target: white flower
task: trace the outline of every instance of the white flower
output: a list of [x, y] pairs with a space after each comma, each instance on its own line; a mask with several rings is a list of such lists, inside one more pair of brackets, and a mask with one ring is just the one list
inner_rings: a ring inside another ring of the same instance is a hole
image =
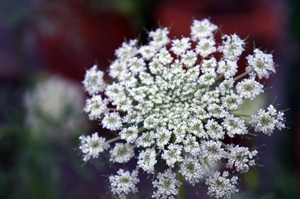
[[224, 137], [224, 132], [222, 126], [217, 123], [219, 122], [217, 122], [213, 119], [209, 119], [207, 122], [207, 124], [205, 126], [207, 130], [207, 134], [213, 139], [217, 140], [219, 139], [223, 139]]
[[156, 74], [161, 74], [163, 70], [163, 64], [159, 61], [158, 57], [154, 57], [150, 63], [149, 64], [149, 68], [151, 72], [151, 73]]
[[224, 171], [222, 176], [221, 177], [220, 172], [216, 171], [214, 172], [212, 172], [206, 180], [205, 184], [208, 185], [208, 195], [212, 197], [219, 198], [223, 198], [227, 199], [231, 198], [231, 194], [232, 194], [239, 191], [236, 187], [237, 182], [237, 178], [238, 177], [234, 176], [230, 179], [229, 178], [229, 173], [226, 171]]
[[198, 81], [199, 84], [203, 85], [210, 86], [215, 83], [215, 79], [217, 76], [215, 72], [206, 72], [208, 73], [203, 73], [205, 74], [201, 75]]
[[113, 84], [107, 86], [105, 90], [105, 94], [107, 95], [110, 100], [111, 100], [118, 98], [122, 98], [120, 97], [124, 96], [124, 89], [122, 85], [118, 83], [113, 82]]
[[136, 184], [140, 181], [137, 177], [138, 175], [138, 171], [135, 170], [131, 173], [128, 171], [123, 172], [125, 171], [123, 169], [119, 169], [117, 172], [118, 175], [115, 175], [109, 176], [109, 180], [111, 185], [111, 190], [114, 195], [116, 195], [116, 194], [122, 199], [126, 199], [126, 196], [129, 192], [136, 193], [138, 190], [136, 186]]
[[237, 60], [242, 53], [245, 49], [244, 48], [245, 42], [241, 39], [235, 34], [229, 36], [228, 35], [224, 35], [222, 38], [223, 42], [223, 45], [218, 47], [218, 51], [222, 52], [223, 54], [223, 58], [226, 59], [233, 60]]
[[[207, 138], [207, 133], [204, 131], [202, 121], [200, 119], [194, 118], [193, 118], [191, 122], [188, 125], [188, 130], [191, 134], [192, 132], [196, 137], [203, 138]], [[197, 114], [196, 110], [195, 112], [194, 110], [194, 115]]]
[[[120, 135], [106, 142], [99, 138], [101, 147], [93, 150], [87, 145], [83, 153], [86, 160], [98, 156], [99, 153], [108, 148], [107, 144], [122, 139], [122, 143], [117, 142], [110, 152], [110, 162], [117, 163], [125, 163], [135, 156], [134, 147], [138, 148], [136, 170], [141, 170], [157, 177], [153, 182], [154, 189], [153, 198], [175, 199], [181, 184], [172, 170], [176, 163], [177, 169], [188, 182], [194, 185], [202, 180], [205, 171], [212, 171], [211, 175], [207, 177], [208, 193], [211, 197], [229, 199], [233, 193], [238, 192], [237, 186], [237, 177], [229, 178], [229, 172], [225, 171], [222, 176], [215, 168], [211, 169], [209, 165], [215, 163], [224, 162], [231, 172], [243, 173], [248, 171], [249, 167], [255, 165], [256, 150], [249, 151], [249, 148], [237, 145], [225, 145], [232, 137], [237, 141], [244, 135], [250, 135], [245, 124], [245, 119], [236, 110], [248, 99], [253, 99], [259, 94], [264, 92], [262, 84], [254, 79], [266, 77], [275, 72], [272, 55], [262, 53], [259, 49], [254, 50], [254, 54], [247, 57], [249, 65], [244, 73], [237, 76], [239, 59], [244, 50], [245, 42], [236, 35], [224, 35], [222, 43], [216, 43], [217, 39], [215, 33], [217, 26], [205, 19], [201, 21], [194, 20], [191, 29], [191, 37], [171, 40], [168, 37], [169, 32], [167, 28], [160, 28], [149, 33], [149, 44], [137, 46], [137, 40], [132, 40], [128, 43], [123, 43], [121, 48], [116, 51], [117, 58], [110, 66], [109, 75], [113, 78], [110, 85], [105, 85], [103, 81], [103, 72], [99, 72], [96, 67], [90, 69], [86, 79], [87, 85], [86, 90], [91, 89], [94, 83], [95, 89], [91, 92], [93, 97], [87, 100], [85, 112], [89, 114], [89, 119], [99, 119], [103, 127], [111, 130]], [[267, 111], [260, 109], [257, 115], [252, 116], [250, 124], [256, 131], [270, 135], [275, 128], [281, 129], [285, 127], [283, 114], [270, 105]], [[117, 175], [111, 177], [112, 193], [124, 199], [129, 192], [135, 192], [135, 185], [130, 177], [136, 178], [137, 174], [121, 171]], [[163, 160], [168, 168], [157, 174], [154, 168], [159, 159]], [[248, 79], [242, 79], [248, 74]]]
[[96, 132], [90, 136], [89, 135], [85, 136], [81, 135], [79, 138], [81, 142], [81, 144], [79, 147], [81, 150], [83, 154], [83, 161], [85, 161], [85, 162], [91, 159], [92, 158], [98, 158], [99, 153], [100, 153], [109, 148], [109, 144], [105, 141], [105, 138], [101, 137], [99, 137], [97, 132]]
[[121, 137], [121, 139], [126, 140], [128, 144], [129, 143], [134, 143], [136, 139], [138, 136], [138, 127], [135, 125], [131, 126], [127, 128], [123, 128], [120, 132], [119, 134]]
[[212, 37], [213, 36], [213, 32], [218, 29], [218, 27], [210, 22], [208, 19], [204, 19], [200, 21], [199, 20], [195, 20], [193, 21], [193, 25], [191, 27], [191, 39], [194, 41], [196, 41], [202, 38], [208, 37]]
[[102, 118], [102, 114], [104, 114], [108, 112], [107, 103], [108, 105], [108, 99], [102, 99], [101, 95], [95, 95], [91, 98], [86, 100], [86, 105], [84, 109], [85, 112], [88, 113], [89, 119], [92, 120], [100, 119]]
[[153, 138], [155, 137], [155, 135], [153, 131], [147, 131], [149, 132], [145, 132], [139, 137], [138, 138], [136, 141], [136, 144], [139, 148], [140, 146], [145, 148], [148, 147], [149, 147], [156, 142], [155, 141]]
[[232, 116], [234, 115], [229, 115], [229, 113], [225, 118], [223, 122], [222, 121], [223, 128], [227, 130], [227, 135], [232, 138], [236, 135], [243, 135], [248, 133], [247, 129], [244, 123], [244, 120], [237, 117]]
[[157, 162], [156, 157], [156, 153], [155, 149], [151, 148], [147, 148], [147, 149], [139, 153], [138, 160], [137, 164], [145, 171], [149, 174], [150, 173], [154, 174], [154, 166]]
[[125, 163], [129, 161], [134, 155], [134, 149], [132, 145], [125, 143], [127, 144], [120, 143], [116, 143], [114, 148], [110, 151], [110, 161], [120, 163]]
[[225, 96], [223, 95], [229, 94], [233, 92], [232, 87], [233, 89], [234, 79], [232, 78], [228, 78], [230, 79], [226, 79], [221, 83], [220, 84], [217, 89], [221, 94], [221, 95]]
[[237, 91], [237, 92], [242, 98], [246, 99], [250, 98], [252, 100], [259, 94], [264, 92], [263, 89], [263, 85], [256, 81], [252, 78], [250, 79], [245, 79], [242, 81], [237, 83], [236, 87]]
[[[126, 88], [130, 88], [135, 87], [137, 83], [137, 79], [134, 77], [133, 73], [129, 72], [123, 74], [121, 74], [123, 75], [119, 78], [120, 82], [119, 84], [125, 86]], [[117, 99], [122, 97], [121, 95], [117, 97], [114, 98], [118, 98]], [[123, 94], [122, 92], [119, 94]], [[122, 89], [121, 87], [120, 89]]]
[[237, 61], [235, 60], [231, 61], [233, 60], [223, 60], [218, 63], [218, 67], [217, 71], [219, 74], [223, 74], [226, 79], [227, 79], [234, 76], [237, 72], [238, 64], [237, 66]]
[[223, 103], [222, 104], [225, 109], [230, 110], [235, 110], [239, 108], [242, 104], [243, 102], [243, 98], [242, 100], [241, 96], [237, 95], [232, 92], [230, 95], [226, 95], [226, 96], [221, 98]]
[[254, 52], [254, 57], [253, 55], [249, 55], [246, 57], [248, 61], [249, 66], [246, 67], [246, 71], [254, 71], [260, 79], [264, 77], [269, 79], [269, 75], [272, 73], [276, 73], [275, 67], [273, 62], [273, 58], [272, 54], [268, 54], [264, 53], [260, 50], [259, 49], [255, 49]]
[[197, 143], [196, 137], [190, 134], [188, 134], [183, 142], [184, 147], [184, 151], [187, 153], [189, 153], [194, 156], [197, 156], [198, 155], [200, 151], [200, 147], [198, 141]]
[[179, 171], [185, 179], [187, 181], [194, 186], [194, 185], [200, 181], [203, 177], [204, 172], [203, 171], [200, 162], [199, 164], [199, 159], [195, 157], [185, 157], [183, 161], [180, 165], [180, 169]]
[[115, 60], [109, 67], [109, 74], [112, 78], [116, 78], [120, 79], [121, 75], [122, 77], [123, 75], [128, 73], [128, 70], [126, 62], [117, 60]]
[[168, 147], [168, 149], [163, 150], [163, 154], [161, 155], [162, 159], [166, 160], [167, 165], [170, 167], [174, 167], [174, 164], [177, 162], [181, 162], [182, 160], [181, 154], [182, 146], [180, 145], [173, 144], [171, 143]]
[[169, 33], [168, 28], [165, 27], [164, 29], [160, 28], [159, 28], [155, 31], [151, 31], [149, 32], [149, 36], [147, 37], [152, 38], [152, 41], [150, 41], [150, 46], [152, 46], [156, 48], [156, 49], [160, 49], [161, 48], [170, 42], [169, 41], [168, 35]]
[[134, 110], [129, 111], [125, 117], [123, 119], [123, 123], [136, 124], [136, 125], [142, 121], [144, 120], [142, 113], [137, 111], [133, 109]]
[[221, 148], [222, 144], [220, 141], [216, 141], [211, 140], [207, 141], [202, 141], [200, 146], [201, 150], [201, 154], [202, 158], [206, 158], [207, 157], [209, 161], [214, 162], [215, 162], [225, 157], [225, 153], [223, 148]]
[[158, 198], [156, 199], [163, 198], [170, 198], [176, 199], [172, 196], [176, 196], [178, 194], [178, 190], [181, 185], [181, 182], [176, 179], [176, 173], [174, 173], [170, 170], [172, 169], [168, 169], [163, 173], [158, 173], [157, 178], [158, 180], [153, 181], [152, 183], [154, 188], [156, 188], [158, 189], [153, 192], [152, 198]]
[[86, 117], [83, 112], [82, 109], [84, 105], [84, 96], [81, 85], [76, 82], [57, 75], [52, 75], [44, 79], [42, 79], [35, 84], [33, 88], [26, 90], [23, 96], [19, 101], [23, 103], [26, 113], [24, 117], [24, 125], [31, 136], [37, 136], [36, 138], [46, 141], [55, 140], [61, 141], [61, 143], [68, 143], [64, 140], [74, 137], [79, 129], [83, 127], [86, 122], [85, 119]]
[[146, 70], [145, 64], [146, 65], [143, 59], [141, 58], [133, 57], [128, 60], [128, 64], [129, 68], [133, 75], [135, 75]]
[[254, 127], [256, 132], [261, 132], [270, 136], [272, 134], [276, 127], [280, 130], [284, 128], [285, 128], [284, 121], [283, 113], [279, 111], [275, 111], [277, 110], [271, 105], [268, 107], [268, 111], [266, 111], [262, 109], [258, 110], [258, 114], [256, 115], [251, 115], [252, 119], [249, 123]]
[[162, 48], [157, 55], [158, 56], [158, 60], [164, 65], [170, 64], [171, 63], [173, 59], [171, 55], [168, 50], [165, 49], [167, 48]]
[[85, 78], [83, 82], [82, 82], [86, 91], [90, 94], [89, 95], [97, 94], [98, 93], [104, 91], [106, 85], [103, 80], [104, 72], [101, 71], [97, 69], [97, 65], [94, 65], [93, 67], [86, 71]]
[[255, 161], [253, 160], [257, 154], [259, 152], [255, 151], [257, 150], [249, 151], [248, 147], [241, 147], [238, 145], [237, 144], [234, 148], [233, 144], [228, 146], [229, 153], [227, 153], [228, 163], [227, 162], [227, 167], [231, 168], [235, 167], [236, 171], [246, 173], [244, 172], [248, 172], [249, 168], [249, 166], [253, 166], [255, 165]]
[[108, 129], [111, 130], [117, 130], [121, 129], [122, 125], [122, 118], [120, 117], [118, 112], [110, 112], [112, 113], [107, 113], [105, 114], [103, 119], [101, 123], [102, 123], [103, 127]]
[[151, 60], [151, 58], [155, 55], [156, 51], [156, 48], [153, 46], [147, 45], [149, 46], [141, 46], [139, 50], [138, 49], [139, 54], [140, 52], [142, 56], [145, 60]]
[[132, 104], [132, 100], [127, 97], [124, 95], [119, 98], [113, 99], [115, 100], [111, 103], [115, 106], [116, 106], [116, 110], [124, 111], [128, 112], [132, 111], [133, 106]]
[[204, 58], [213, 53], [216, 52], [215, 41], [213, 37], [208, 37], [210, 38], [201, 38], [197, 44], [196, 49], [196, 53], [200, 54], [203, 58]]
[[168, 144], [171, 137], [172, 132], [166, 129], [160, 128], [162, 129], [158, 129], [155, 136], [156, 140], [157, 146], [161, 149], [166, 145]]
[[215, 70], [217, 66], [217, 60], [213, 57], [212, 57], [208, 60], [203, 60], [203, 62], [201, 66], [201, 69], [202, 73], [208, 73], [215, 72]]
[[185, 53], [187, 49], [188, 50], [191, 47], [190, 38], [183, 37], [181, 40], [177, 39], [172, 40], [172, 46], [170, 50], [174, 52], [177, 55], [181, 55]]
[[211, 103], [213, 104], [209, 104], [207, 108], [207, 109], [209, 113], [210, 117], [218, 118], [222, 118], [226, 116], [224, 115], [227, 115], [227, 110], [226, 112], [223, 105], [220, 106], [215, 103]]
[[190, 50], [185, 53], [187, 54], [183, 54], [182, 53], [181, 58], [182, 56], [181, 61], [187, 68], [190, 68], [195, 64], [197, 59], [197, 54], [192, 50]]
[[115, 54], [121, 61], [126, 60], [136, 55], [137, 53], [137, 47], [136, 49], [137, 40], [130, 40], [129, 43], [123, 42], [121, 47], [116, 50], [115, 53]]

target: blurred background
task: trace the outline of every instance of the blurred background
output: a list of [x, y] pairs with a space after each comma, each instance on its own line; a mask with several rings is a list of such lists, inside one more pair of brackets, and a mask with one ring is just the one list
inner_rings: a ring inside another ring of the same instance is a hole
[[[265, 82], [266, 87], [273, 86], [251, 106], [243, 107], [248, 113], [259, 108], [264, 108], [275, 100], [281, 110], [290, 108], [286, 113], [288, 130], [274, 132], [273, 136], [260, 135], [250, 142], [254, 146], [265, 145], [259, 149], [260, 153], [257, 163], [265, 166], [252, 169], [245, 177], [241, 176], [241, 191], [232, 198], [268, 199], [299, 198], [300, 158], [300, 80], [300, 1], [294, 0], [168, 0], [161, 1], [154, 0], [1, 0], [0, 4], [0, 199], [52, 199], [111, 198], [107, 179], [104, 174], [114, 173], [116, 169], [105, 164], [109, 159], [105, 156], [87, 164], [83, 164], [78, 149], [78, 136], [83, 133], [90, 134], [97, 131], [101, 134], [110, 135], [95, 122], [88, 121], [87, 116], [82, 111], [86, 95], [83, 91], [81, 83], [87, 70], [97, 62], [100, 69], [106, 71], [109, 65], [109, 60], [114, 60], [114, 52], [125, 39], [139, 38], [142, 44], [146, 42], [146, 30], [155, 30], [160, 25], [168, 27], [172, 26], [170, 38], [185, 36], [189, 36], [192, 20], [207, 18], [220, 27], [224, 34], [237, 33], [242, 39], [248, 36], [246, 54], [252, 53], [253, 45], [273, 54], [275, 63], [279, 66], [276, 74]], [[193, 187], [186, 185], [186, 198], [208, 198], [206, 185], [202, 184], [197, 190], [198, 196]], [[142, 182], [139, 186], [139, 193], [129, 198], [148, 198], [151, 191], [151, 182]], [[243, 68], [246, 59], [240, 61]]]

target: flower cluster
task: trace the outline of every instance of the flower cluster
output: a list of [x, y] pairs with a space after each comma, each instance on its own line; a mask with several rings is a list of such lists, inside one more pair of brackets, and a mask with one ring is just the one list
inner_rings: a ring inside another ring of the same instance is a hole
[[[269, 77], [271, 73], [275, 73], [275, 68], [271, 54], [266, 54], [258, 49], [254, 49], [254, 55], [247, 55], [248, 65], [244, 73], [237, 75], [238, 67], [238, 61], [244, 50], [245, 41], [235, 34], [231, 35], [222, 35], [222, 42], [217, 44], [215, 37], [218, 27], [207, 19], [200, 21], [194, 20], [191, 29], [191, 37], [169, 40], [168, 35], [170, 31], [166, 28], [160, 28], [149, 33], [149, 43], [140, 47], [137, 40], [131, 40], [123, 43], [121, 47], [115, 51], [116, 60], [111, 63], [109, 70], [109, 74], [114, 80], [112, 84], [106, 84], [103, 79], [103, 72], [97, 69], [96, 65], [87, 71], [83, 82], [85, 90], [92, 96], [86, 100], [86, 106], [84, 110], [88, 115], [90, 120], [98, 120], [104, 128], [117, 132], [119, 136], [107, 141], [96, 134], [90, 136], [81, 136], [81, 147], [84, 162], [97, 157], [99, 153], [110, 148], [109, 144], [119, 140], [110, 150], [110, 161], [114, 163], [125, 163], [137, 156], [137, 167], [132, 173], [120, 169], [117, 174], [109, 177], [112, 193], [124, 199], [129, 192], [137, 192], [138, 169], [156, 177], [153, 181], [154, 192], [152, 198], [173, 198], [178, 194], [181, 183], [176, 177], [176, 171], [189, 183], [194, 185], [204, 180], [208, 186], [208, 195], [218, 198], [230, 198], [233, 193], [238, 192], [236, 173], [247, 173], [250, 167], [255, 165], [257, 151], [232, 143], [225, 143], [224, 139], [247, 135], [251, 126], [257, 132], [262, 132], [270, 135], [275, 128], [281, 129], [285, 127], [283, 113], [276, 110], [272, 104], [267, 111], [259, 110], [249, 123], [234, 113], [243, 103], [247, 99], [253, 100], [256, 96], [264, 92], [260, 79]], [[228, 170], [221, 175], [219, 171], [208, 171], [210, 163], [224, 161]], [[168, 168], [162, 173], [157, 173], [157, 159], [159, 155]], [[215, 58], [215, 53], [223, 54], [219, 59]]]

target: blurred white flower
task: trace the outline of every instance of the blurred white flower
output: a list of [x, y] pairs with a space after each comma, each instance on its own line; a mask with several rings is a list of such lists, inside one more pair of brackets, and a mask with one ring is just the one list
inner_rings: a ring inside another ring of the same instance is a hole
[[83, 113], [82, 109], [84, 105], [84, 97], [81, 91], [82, 90], [81, 86], [77, 82], [55, 75], [37, 83], [34, 88], [26, 91], [24, 97], [24, 104], [26, 111], [25, 120], [25, 124], [30, 132], [34, 134], [43, 134], [50, 137], [71, 137], [75, 136], [77, 131], [82, 128], [86, 117]]

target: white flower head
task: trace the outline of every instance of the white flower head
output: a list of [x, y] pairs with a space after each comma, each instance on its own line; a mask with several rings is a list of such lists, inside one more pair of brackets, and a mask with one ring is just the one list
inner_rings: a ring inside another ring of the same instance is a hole
[[156, 157], [156, 153], [155, 149], [151, 148], [147, 148], [147, 149], [139, 153], [138, 160], [137, 165], [138, 163], [138, 166], [142, 168], [142, 169], [148, 173], [154, 173], [154, 166], [157, 162]]
[[192, 156], [196, 156], [198, 155], [200, 151], [200, 147], [198, 142], [196, 141], [196, 137], [190, 134], [188, 134], [183, 142], [184, 147], [184, 151], [187, 153], [194, 155]]
[[147, 131], [149, 132], [145, 132], [139, 137], [138, 138], [136, 141], [137, 146], [140, 147], [140, 146], [145, 148], [148, 147], [149, 147], [156, 142], [155, 141], [153, 138], [155, 137], [155, 135], [153, 131]]
[[149, 32], [149, 36], [147, 37], [152, 38], [152, 41], [150, 41], [150, 46], [152, 46], [156, 48], [156, 49], [160, 49], [161, 48], [169, 43], [169, 39], [168, 36], [169, 32], [167, 27], [163, 28], [159, 28], [155, 31], [151, 31]]
[[207, 158], [209, 161], [214, 162], [218, 161], [221, 159], [225, 157], [225, 153], [223, 148], [222, 147], [221, 148], [222, 144], [220, 141], [216, 141], [211, 140], [207, 141], [202, 141], [201, 146], [200, 144], [201, 152], [200, 151], [202, 159], [203, 158]]
[[250, 166], [254, 166], [255, 164], [255, 163], [254, 159], [258, 152], [255, 150], [249, 151], [248, 147], [240, 147], [238, 144], [237, 146], [229, 145], [228, 147], [229, 153], [228, 151], [227, 156], [228, 160], [227, 167], [231, 168], [235, 167], [236, 171], [246, 173], [244, 172], [248, 172]]
[[212, 172], [206, 180], [205, 184], [208, 185], [208, 195], [212, 197], [219, 198], [224, 198], [228, 199], [231, 198], [231, 194], [233, 194], [239, 191], [236, 187], [237, 182], [237, 178], [238, 177], [234, 176], [230, 179], [229, 177], [229, 173], [226, 171], [224, 171], [222, 177], [220, 173], [221, 172], [216, 171], [214, 172]]
[[226, 96], [221, 98], [223, 103], [222, 104], [223, 107], [227, 110], [235, 110], [237, 109], [242, 105], [243, 101], [243, 100], [240, 95], [237, 95], [232, 92], [230, 95], [226, 95]]
[[149, 68], [152, 74], [161, 74], [163, 70], [163, 64], [159, 61], [158, 57], [154, 57], [150, 63], [149, 64]]
[[264, 78], [269, 78], [269, 75], [272, 73], [276, 73], [275, 67], [273, 62], [273, 58], [272, 54], [268, 54], [264, 53], [260, 50], [259, 49], [255, 49], [254, 51], [254, 55], [249, 55], [246, 57], [248, 61], [249, 66], [246, 67], [246, 71], [254, 71], [257, 75], [259, 79]]
[[235, 81], [234, 80], [233, 78], [228, 78], [230, 79], [226, 79], [222, 82], [220, 84], [217, 89], [220, 93], [220, 94], [224, 96], [224, 95], [232, 93], [233, 91], [232, 89]]
[[115, 53], [115, 54], [121, 61], [126, 60], [130, 58], [131, 58], [137, 54], [137, 50], [136, 46], [137, 44], [137, 40], [130, 40], [129, 43], [123, 42], [121, 47], [116, 50]]
[[[194, 111], [193, 114], [194, 112], [194, 117], [188, 125], [189, 125], [188, 131], [191, 133], [192, 133], [197, 137], [202, 138], [206, 138], [208, 137], [206, 132], [204, 131], [202, 121], [199, 119], [195, 118], [195, 114], [199, 114], [196, 112], [198, 111]], [[192, 115], [192, 111], [191, 113]]]
[[122, 118], [120, 117], [118, 112], [110, 112], [112, 113], [107, 113], [105, 114], [103, 119], [101, 123], [102, 123], [103, 127], [113, 131], [121, 129], [122, 125]]
[[157, 178], [158, 180], [153, 181], [152, 183], [154, 188], [157, 188], [157, 190], [155, 190], [152, 196], [152, 198], [158, 198], [156, 199], [163, 198], [171, 198], [176, 199], [172, 196], [176, 196], [178, 194], [178, 190], [181, 185], [181, 183], [180, 181], [176, 179], [176, 173], [174, 173], [170, 170], [172, 169], [168, 169], [163, 173], [158, 173]]
[[136, 125], [132, 125], [134, 126], [131, 126], [127, 128], [123, 128], [120, 132], [119, 134], [121, 138], [122, 139], [127, 141], [127, 143], [134, 143], [138, 136], [138, 127]]
[[231, 61], [233, 60], [223, 60], [218, 63], [218, 67], [217, 71], [219, 74], [223, 74], [226, 79], [227, 79], [234, 76], [237, 72], [238, 64], [237, 66], [237, 61], [235, 60]]
[[[205, 179], [208, 186], [208, 195], [217, 198], [229, 199], [233, 193], [237, 192], [237, 176], [229, 177], [234, 172], [245, 173], [254, 165], [257, 152], [246, 147], [232, 144], [231, 137], [236, 141], [245, 135], [251, 136], [242, 115], [238, 110], [246, 100], [251, 102], [257, 95], [264, 92], [262, 84], [258, 80], [262, 78], [268, 78], [271, 73], [275, 73], [272, 55], [255, 49], [253, 55], [246, 56], [248, 63], [245, 73], [238, 73], [238, 65], [240, 57], [244, 51], [245, 41], [235, 34], [222, 36], [222, 43], [215, 43], [220, 40], [215, 33], [218, 28], [207, 19], [200, 21], [194, 19], [191, 29], [191, 38], [168, 39], [169, 29], [161, 28], [149, 32], [149, 44], [138, 46], [136, 40], [124, 42], [120, 48], [116, 50], [116, 60], [112, 62], [109, 68], [109, 74], [112, 79], [109, 85], [105, 84], [103, 78], [104, 73], [98, 70], [96, 66], [87, 71], [86, 77], [83, 82], [86, 90], [92, 97], [86, 100], [86, 106], [84, 110], [91, 120], [99, 120], [104, 128], [111, 130], [119, 136], [107, 141], [95, 135], [88, 137], [81, 136], [81, 145], [84, 161], [94, 158], [109, 147], [108, 143], [116, 142], [110, 152], [110, 163], [127, 163], [135, 156], [137, 160], [136, 170], [131, 173], [120, 169], [117, 175], [109, 177], [113, 194], [125, 199], [129, 192], [136, 193], [137, 174], [138, 170], [154, 175], [153, 184], [154, 190], [152, 198], [175, 199], [181, 184], [171, 169], [175, 169], [193, 186], [202, 181], [208, 170], [213, 172]], [[271, 135], [276, 128], [281, 129], [285, 128], [285, 121], [284, 114], [270, 105], [267, 110], [259, 110], [249, 123], [255, 131]], [[221, 174], [217, 168], [210, 169], [210, 164], [216, 164], [222, 162], [231, 172], [226, 171]], [[167, 169], [159, 169], [158, 160], [162, 160]], [[231, 141], [231, 145], [223, 144]]]
[[145, 64], [146, 65], [143, 59], [142, 58], [132, 57], [134, 58], [130, 58], [128, 61], [128, 64], [129, 68], [133, 75], [135, 75], [146, 70]]
[[237, 91], [238, 94], [244, 99], [249, 99], [249, 97], [252, 101], [258, 94], [265, 92], [263, 90], [263, 85], [256, 81], [252, 78], [250, 79], [245, 79], [242, 81], [237, 83], [236, 87]]
[[151, 59], [155, 54], [157, 51], [155, 47], [150, 45], [146, 45], [148, 46], [141, 46], [139, 50], [138, 49], [138, 53], [141, 53], [142, 57], [146, 60], [151, 60]]
[[187, 54], [182, 54], [181, 57], [181, 62], [188, 68], [189, 68], [193, 67], [196, 62], [197, 58], [197, 54], [192, 50], [190, 50], [185, 53]]
[[129, 161], [134, 155], [134, 147], [132, 145], [125, 143], [127, 144], [120, 143], [116, 143], [114, 148], [110, 151], [110, 161], [120, 163], [125, 163]]
[[215, 72], [215, 70], [217, 66], [217, 60], [213, 57], [211, 57], [211, 58], [207, 60], [203, 60], [203, 62], [201, 66], [201, 69], [202, 73], [208, 73]]
[[99, 153], [100, 153], [109, 148], [109, 144], [105, 141], [105, 138], [101, 137], [99, 137], [97, 132], [96, 132], [90, 136], [89, 135], [85, 136], [81, 135], [79, 138], [81, 142], [81, 144], [79, 147], [81, 150], [83, 154], [83, 161], [85, 161], [85, 162], [91, 159], [92, 158], [98, 158]]
[[108, 99], [102, 99], [101, 95], [95, 95], [91, 98], [86, 100], [86, 105], [84, 109], [85, 112], [88, 113], [89, 119], [92, 120], [101, 119], [103, 114], [107, 113], [108, 111], [107, 105], [108, 103]]
[[128, 68], [127, 63], [123, 61], [115, 60], [109, 67], [109, 74], [112, 78], [116, 78], [120, 79], [124, 74], [128, 73]]
[[191, 47], [190, 38], [183, 37], [181, 40], [177, 39], [172, 40], [172, 46], [170, 50], [174, 52], [177, 55], [181, 55], [185, 53], [187, 49], [188, 50]]
[[119, 169], [117, 172], [117, 175], [113, 175], [109, 176], [109, 180], [111, 185], [111, 190], [114, 195], [116, 195], [116, 194], [122, 199], [126, 199], [126, 196], [129, 192], [136, 193], [138, 190], [136, 186], [136, 184], [140, 181], [138, 178], [138, 171], [134, 170], [131, 174], [129, 171], [124, 171], [123, 169]]
[[195, 157], [185, 157], [183, 161], [180, 165], [180, 169], [179, 171], [184, 177], [186, 181], [187, 181], [194, 186], [197, 183], [201, 180], [202, 180], [204, 173], [201, 164], [199, 163], [199, 159], [194, 156]]
[[164, 65], [170, 64], [171, 63], [173, 59], [171, 55], [167, 49], [166, 48], [162, 48], [157, 55], [158, 56], [158, 60]]
[[182, 148], [182, 146], [181, 145], [173, 144], [171, 143], [168, 147], [168, 149], [163, 150], [163, 154], [161, 155], [162, 159], [166, 160], [167, 165], [170, 167], [174, 167], [174, 164], [177, 162], [181, 162], [182, 160], [181, 154]]
[[262, 109], [258, 110], [258, 114], [256, 115], [250, 116], [253, 118], [252, 119], [249, 123], [254, 127], [256, 132], [261, 132], [270, 136], [273, 132], [275, 129], [275, 127], [279, 129], [280, 130], [286, 127], [284, 123], [285, 119], [283, 116], [285, 114], [281, 112], [276, 110], [273, 105], [271, 105], [268, 107], [268, 111], [266, 111]]
[[107, 95], [110, 100], [113, 100], [117, 98], [122, 98], [120, 97], [124, 96], [124, 88], [121, 84], [113, 82], [113, 84], [107, 86], [105, 90], [106, 97]]
[[[125, 86], [125, 88], [130, 88], [135, 87], [137, 83], [137, 79], [135, 78], [133, 73], [129, 72], [122, 74], [119, 79], [120, 81], [119, 85]], [[120, 96], [116, 97], [114, 97], [114, 99], [118, 98], [117, 99], [122, 97], [121, 95], [124, 93], [120, 92]], [[120, 87], [119, 87], [120, 91], [124, 89]]]
[[161, 128], [163, 129], [158, 129], [156, 133], [156, 140], [157, 146], [161, 149], [166, 145], [168, 144], [171, 137], [172, 132], [166, 129], [165, 129]]
[[205, 126], [207, 130], [207, 134], [213, 139], [217, 140], [218, 139], [222, 139], [224, 138], [224, 134], [225, 134], [221, 125], [213, 119], [209, 119], [207, 122], [207, 124]]
[[104, 91], [106, 85], [103, 78], [104, 74], [104, 72], [97, 69], [97, 65], [94, 65], [93, 67], [86, 71], [85, 77], [83, 82], [84, 88], [89, 94], [90, 95], [96, 94], [100, 92]]
[[245, 125], [244, 120], [237, 117], [235, 117], [232, 115], [228, 114], [225, 118], [223, 122], [222, 121], [223, 128], [227, 130], [227, 135], [232, 138], [236, 135], [244, 135], [248, 133], [247, 128]]
[[201, 38], [197, 44], [196, 48], [196, 52], [202, 56], [204, 58], [213, 53], [216, 52], [217, 48], [216, 50], [215, 43], [216, 45], [214, 38], [212, 37], [208, 37], [210, 38]]
[[217, 30], [218, 28], [217, 26], [213, 24], [207, 19], [204, 19], [200, 21], [199, 20], [195, 20], [193, 21], [193, 25], [191, 27], [191, 37], [193, 41], [196, 41], [201, 39], [202, 38], [211, 37], [213, 36], [213, 32]]
[[238, 35], [234, 34], [229, 36], [228, 35], [224, 35], [222, 38], [223, 42], [223, 45], [218, 47], [218, 51], [223, 53], [223, 58], [226, 59], [233, 60], [237, 60], [242, 53], [245, 49], [244, 48], [245, 43], [244, 40], [240, 39], [240, 38]]

